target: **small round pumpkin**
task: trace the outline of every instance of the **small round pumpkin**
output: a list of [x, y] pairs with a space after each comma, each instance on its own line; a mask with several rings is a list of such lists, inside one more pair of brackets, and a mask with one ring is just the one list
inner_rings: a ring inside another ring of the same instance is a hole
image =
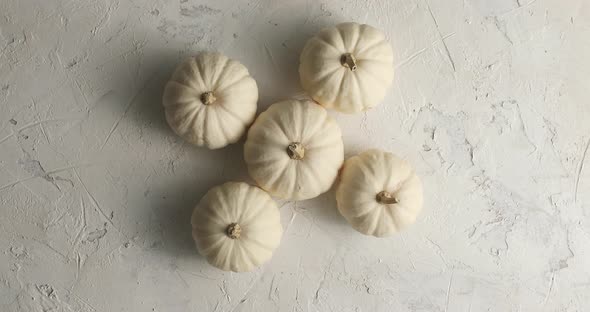
[[300, 57], [299, 73], [302, 86], [313, 99], [325, 107], [348, 113], [357, 113], [373, 107], [383, 100], [393, 78], [393, 54], [391, 46], [383, 34], [378, 30], [368, 25], [353, 23], [343, 23], [333, 27], [324, 29], [306, 43]]
[[414, 223], [422, 208], [423, 202], [423, 193], [422, 184], [409, 163], [390, 153], [374, 149], [371, 149], [346, 160], [343, 167], [339, 184], [337, 188], [336, 195], [338, 210], [352, 226], [356, 230], [364, 234], [380, 237], [388, 236], [409, 225]]
[[287, 100], [272, 105], [256, 119], [248, 133], [244, 149], [245, 160], [249, 172], [252, 177], [261, 187], [272, 195], [283, 199], [302, 200], [312, 198], [327, 191], [333, 183], [343, 162], [343, 145], [341, 131], [336, 122], [328, 115], [326, 110], [312, 101]]
[[221, 54], [205, 52], [189, 58], [179, 65], [166, 85], [163, 98], [163, 102], [167, 121], [174, 131], [189, 142], [198, 146], [205, 146], [211, 149], [217, 149], [239, 140], [254, 119], [256, 111], [258, 96], [258, 89], [255, 81], [249, 74], [248, 70], [240, 63]]
[[274, 250], [279, 246], [283, 231], [280, 221], [279, 209], [276, 204], [268, 194], [259, 188], [242, 182], [229, 182], [210, 189], [195, 208], [191, 217], [192, 229], [192, 234], [199, 252], [204, 256], [210, 264], [222, 270], [238, 272], [250, 271], [270, 259]]

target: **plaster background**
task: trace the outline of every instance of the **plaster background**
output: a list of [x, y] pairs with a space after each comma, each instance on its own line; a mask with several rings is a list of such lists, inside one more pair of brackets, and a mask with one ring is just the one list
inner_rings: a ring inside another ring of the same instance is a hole
[[[586, 311], [590, 303], [590, 108], [588, 100], [590, 77], [590, 2], [583, 0], [488, 0], [302, 1], [252, 0], [243, 1], [151, 0], [5, 0], [0, 2], [0, 311], [552, 311]], [[417, 224], [401, 234], [387, 239], [374, 239], [354, 232], [337, 213], [332, 191], [310, 201], [280, 203], [285, 235], [271, 262], [254, 272], [245, 274], [224, 273], [211, 267], [194, 251], [188, 220], [193, 206], [208, 188], [228, 180], [249, 180], [242, 158], [242, 143], [215, 152], [190, 146], [174, 135], [165, 122], [160, 101], [164, 83], [179, 60], [200, 50], [217, 50], [244, 63], [259, 84], [259, 111], [280, 99], [301, 95], [297, 73], [298, 55], [306, 39], [325, 26], [348, 20], [367, 23], [384, 30], [394, 47], [396, 78], [383, 104], [362, 115], [345, 115], [331, 112], [343, 129], [346, 157], [373, 146], [396, 152], [413, 163], [425, 186], [425, 208]]]

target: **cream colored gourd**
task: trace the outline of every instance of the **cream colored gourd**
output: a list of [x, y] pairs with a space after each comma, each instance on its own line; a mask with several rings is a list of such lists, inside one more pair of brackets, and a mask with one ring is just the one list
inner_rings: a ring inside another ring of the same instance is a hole
[[274, 250], [278, 247], [283, 232], [281, 224], [279, 211], [276, 204], [268, 194], [259, 188], [242, 182], [230, 182], [211, 188], [195, 208], [191, 217], [192, 229], [192, 234], [199, 252], [204, 256], [210, 264], [222, 270], [227, 271], [241, 272], [250, 271], [270, 259]]
[[409, 163], [390, 153], [372, 149], [346, 160], [343, 167], [339, 184], [336, 193], [337, 206], [340, 212], [352, 226], [356, 230], [364, 234], [381, 237], [390, 235], [411, 224], [415, 221], [422, 208], [423, 202], [422, 185]]
[[393, 55], [391, 46], [383, 34], [378, 30], [368, 25], [353, 23], [343, 23], [333, 27], [324, 29], [306, 43], [300, 57], [299, 73], [302, 86], [313, 99], [325, 107], [348, 113], [357, 113], [373, 107], [383, 100], [393, 78]]
[[179, 65], [165, 88], [163, 100], [167, 122], [177, 134], [193, 144], [213, 149], [220, 148], [237, 141], [246, 132], [246, 128], [251, 124], [255, 116], [258, 97], [258, 91], [256, 83], [244, 66], [238, 62], [218, 53], [201, 53], [195, 57], [191, 57]]
[[256, 119], [249, 131], [244, 149], [245, 160], [250, 174], [257, 184], [272, 195], [285, 199], [300, 200], [312, 198], [327, 191], [333, 183], [343, 162], [343, 145], [341, 132], [339, 126], [327, 113], [325, 109], [313, 102], [309, 101], [287, 100], [272, 105]]

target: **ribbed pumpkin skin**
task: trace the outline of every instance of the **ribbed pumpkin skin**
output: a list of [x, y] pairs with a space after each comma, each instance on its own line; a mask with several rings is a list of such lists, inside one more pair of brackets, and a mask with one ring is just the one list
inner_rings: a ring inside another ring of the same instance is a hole
[[[204, 146], [211, 149], [217, 149], [238, 141], [255, 118], [258, 96], [258, 89], [255, 81], [243, 65], [218, 53], [206, 53], [189, 58], [178, 66], [165, 88], [163, 99], [163, 103], [167, 120], [171, 128], [180, 136], [189, 142], [198, 146]], [[213, 103], [206, 106], [201, 97], [205, 92], [212, 92], [215, 98]]]
[[[356, 113], [370, 109], [382, 101], [393, 79], [393, 54], [391, 45], [380, 31], [368, 25], [353, 23], [343, 23], [333, 27], [324, 29], [315, 36], [308, 40], [301, 54], [299, 72], [301, 85], [313, 99], [325, 107], [346, 113]], [[342, 64], [341, 57], [348, 52], [356, 58], [356, 67], [354, 71]]]
[[[309, 101], [287, 100], [272, 105], [256, 119], [249, 131], [244, 149], [244, 157], [250, 174], [257, 184], [272, 195], [284, 199], [301, 200], [315, 197], [329, 190], [334, 181], [343, 162], [343, 146], [341, 130], [336, 122], [330, 117], [325, 109], [313, 102]], [[288, 145], [294, 142], [300, 143], [305, 148], [305, 156], [299, 160], [291, 159], [287, 152]]]
[[[408, 162], [390, 153], [372, 149], [346, 160], [343, 167], [339, 184], [336, 191], [337, 206], [340, 212], [352, 226], [356, 230], [364, 234], [382, 237], [393, 234], [415, 222], [423, 206], [423, 191], [421, 182]], [[396, 198], [397, 203], [391, 204], [380, 203], [376, 200], [377, 194], [383, 191], [387, 191]]]
[[[273, 251], [278, 247], [281, 240], [283, 230], [280, 221], [279, 209], [276, 204], [268, 194], [259, 188], [242, 182], [230, 182], [211, 188], [195, 208], [191, 217], [192, 235], [199, 253], [206, 257], [207, 261], [212, 265], [224, 271], [242, 272], [251, 271], [271, 258]], [[239, 238], [231, 239], [227, 233], [227, 227], [233, 223], [239, 224], [241, 229]]]

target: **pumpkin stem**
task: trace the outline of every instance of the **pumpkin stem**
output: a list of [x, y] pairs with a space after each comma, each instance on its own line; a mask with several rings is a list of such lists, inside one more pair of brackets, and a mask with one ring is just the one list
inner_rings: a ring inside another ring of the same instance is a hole
[[229, 238], [233, 239], [237, 239], [240, 238], [241, 232], [241, 228], [239, 224], [235, 223], [230, 223], [226, 229], [226, 234]]
[[294, 142], [290, 144], [289, 144], [287, 148], [287, 153], [290, 158], [296, 160], [300, 160], [304, 158], [305, 150], [303, 146], [300, 142]]
[[394, 204], [398, 203], [398, 200], [390, 193], [386, 191], [380, 191], [376, 196], [376, 201], [381, 204]]
[[340, 59], [341, 65], [348, 68], [352, 71], [355, 71], [357, 68], [356, 58], [350, 53], [343, 53]]
[[209, 105], [214, 103], [216, 101], [216, 97], [214, 95], [212, 91], [208, 91], [201, 94], [200, 98], [201, 102], [205, 105]]

